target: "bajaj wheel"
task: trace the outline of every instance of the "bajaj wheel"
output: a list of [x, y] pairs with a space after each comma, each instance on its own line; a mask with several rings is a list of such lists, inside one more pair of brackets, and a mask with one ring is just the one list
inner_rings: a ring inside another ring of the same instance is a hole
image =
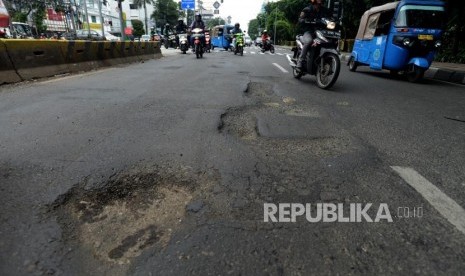
[[350, 57], [349, 64], [349, 70], [353, 72], [355, 72], [357, 68], [358, 65], [354, 58], [355, 57]]
[[407, 78], [409, 82], [413, 82], [414, 83], [419, 82], [423, 78], [425, 70], [422, 68], [415, 65], [413, 65], [413, 67], [411, 71], [407, 73]]
[[323, 89], [328, 89], [333, 86], [337, 79], [340, 71], [340, 61], [338, 56], [332, 53], [328, 53], [322, 56], [323, 62], [319, 61], [319, 62], [316, 74], [317, 86]]

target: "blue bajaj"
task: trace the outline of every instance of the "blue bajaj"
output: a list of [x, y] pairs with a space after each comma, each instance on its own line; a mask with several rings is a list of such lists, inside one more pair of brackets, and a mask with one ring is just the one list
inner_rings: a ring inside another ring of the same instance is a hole
[[377, 70], [388, 69], [392, 75], [398, 75], [401, 71], [406, 75], [408, 80], [412, 82], [417, 82], [423, 78], [424, 73], [430, 66], [437, 50], [441, 45], [441, 37], [443, 30], [445, 15], [444, 2], [436, 0], [403, 0], [372, 8], [364, 13], [362, 17], [352, 53], [349, 59], [348, 64], [350, 71], [355, 71], [358, 65], [366, 65], [373, 69]]
[[219, 25], [214, 27], [213, 27], [211, 31], [211, 46], [213, 50], [215, 47], [222, 48], [228, 50], [230, 47], [232, 40], [230, 33], [230, 31], [235, 27], [231, 25]]

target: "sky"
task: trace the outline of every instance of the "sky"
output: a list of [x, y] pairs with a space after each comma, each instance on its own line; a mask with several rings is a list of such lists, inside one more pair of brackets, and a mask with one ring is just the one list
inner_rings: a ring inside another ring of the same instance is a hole
[[[224, 0], [219, 9], [220, 13], [220, 17], [225, 19], [229, 16], [232, 16], [231, 23], [233, 24], [238, 22], [243, 30], [247, 30], [248, 25], [249, 21], [255, 18], [260, 12], [264, 0]], [[212, 4], [216, 1], [221, 2], [220, 0], [203, 0], [203, 5], [205, 9], [214, 9]], [[276, 1], [277, 0], [272, 0], [268, 2]]]

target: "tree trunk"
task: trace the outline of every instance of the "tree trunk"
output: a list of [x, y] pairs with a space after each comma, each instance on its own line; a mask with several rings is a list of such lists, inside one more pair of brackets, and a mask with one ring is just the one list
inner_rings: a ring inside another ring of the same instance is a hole
[[145, 34], [149, 34], [148, 29], [148, 24], [147, 13], [146, 0], [143, 0], [144, 7], [144, 11], [145, 27]]

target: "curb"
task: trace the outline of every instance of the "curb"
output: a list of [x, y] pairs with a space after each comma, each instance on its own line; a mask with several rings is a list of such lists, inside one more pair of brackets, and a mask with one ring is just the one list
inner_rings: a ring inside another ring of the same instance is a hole
[[[431, 66], [425, 73], [424, 77], [429, 79], [433, 79], [447, 82], [465, 85], [465, 71], [455, 71], [442, 68], [433, 66]], [[348, 61], [350, 57], [350, 53], [341, 53], [340, 58], [341, 58], [341, 62], [348, 62]]]

